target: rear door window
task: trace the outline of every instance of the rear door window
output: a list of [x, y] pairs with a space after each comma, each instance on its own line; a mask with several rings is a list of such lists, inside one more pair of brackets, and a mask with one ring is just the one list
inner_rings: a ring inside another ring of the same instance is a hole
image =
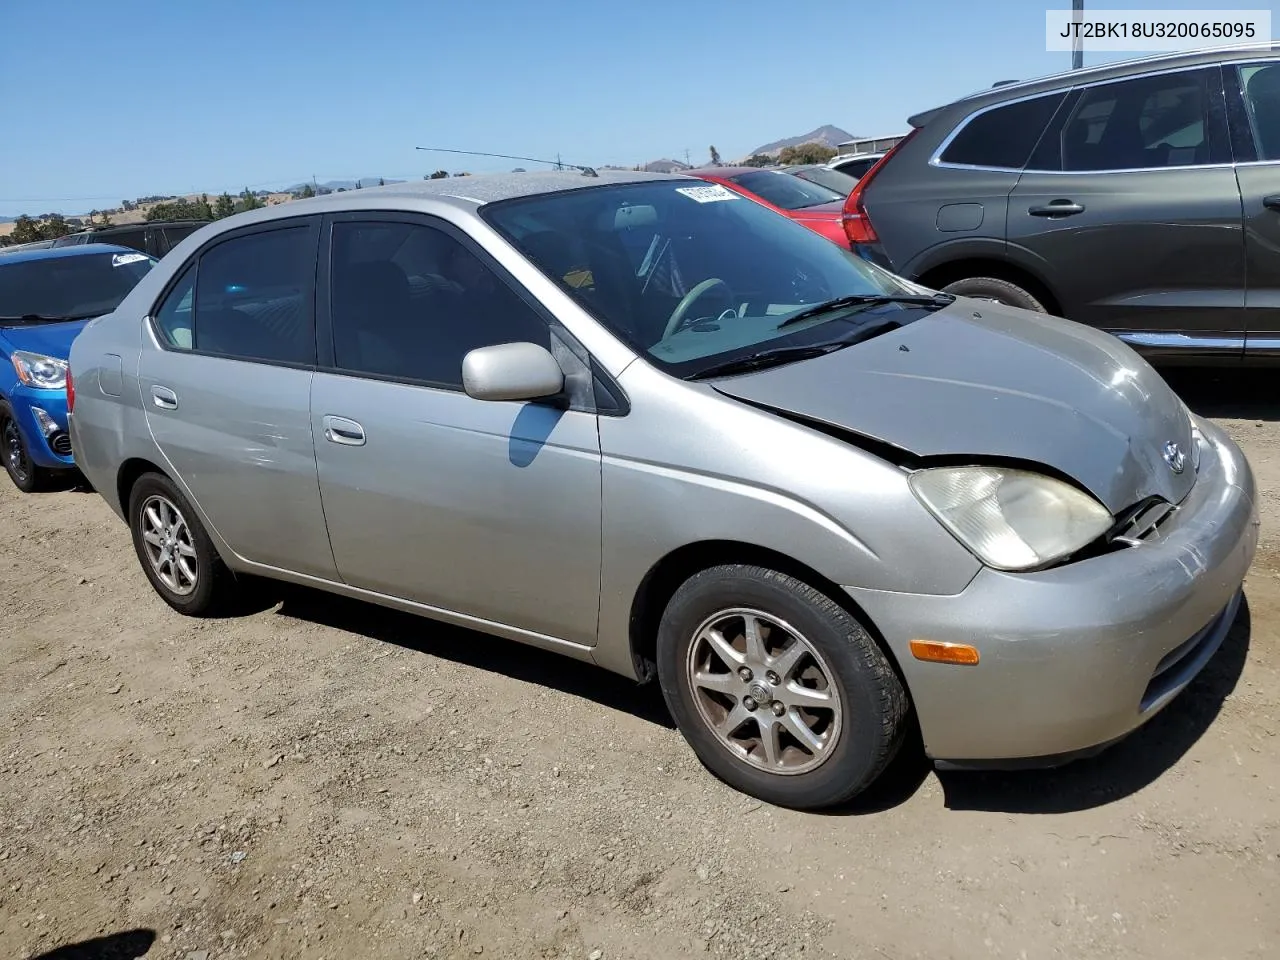
[[[1086, 88], [1059, 135], [1057, 169], [1075, 172], [1164, 168], [1208, 164], [1220, 159], [1213, 85], [1218, 76], [1216, 68], [1143, 77]], [[1221, 101], [1220, 80], [1216, 96]]]
[[205, 251], [194, 265], [188, 266], [156, 312], [157, 330], [171, 347], [237, 358], [285, 364], [310, 365], [316, 361], [313, 316], [316, 232], [311, 225], [303, 224], [230, 238]]
[[956, 133], [939, 158], [942, 162], [953, 165], [1018, 170], [1025, 165], [1042, 134], [1065, 97], [1065, 91], [1054, 94], [1023, 100], [990, 109], [973, 117]]

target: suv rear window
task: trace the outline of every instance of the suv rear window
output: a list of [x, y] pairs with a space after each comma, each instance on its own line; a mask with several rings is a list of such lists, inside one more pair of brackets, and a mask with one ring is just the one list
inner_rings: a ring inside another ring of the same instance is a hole
[[1065, 96], [1064, 91], [995, 107], [974, 117], [964, 124], [939, 159], [948, 164], [1018, 170], [1024, 166], [1041, 135]]

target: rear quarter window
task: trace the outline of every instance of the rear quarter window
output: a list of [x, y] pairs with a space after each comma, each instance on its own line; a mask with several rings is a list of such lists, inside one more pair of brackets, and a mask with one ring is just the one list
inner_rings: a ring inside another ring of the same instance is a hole
[[992, 108], [965, 121], [942, 151], [939, 160], [944, 163], [955, 165], [1020, 170], [1026, 163], [1042, 134], [1065, 97], [1065, 91]]

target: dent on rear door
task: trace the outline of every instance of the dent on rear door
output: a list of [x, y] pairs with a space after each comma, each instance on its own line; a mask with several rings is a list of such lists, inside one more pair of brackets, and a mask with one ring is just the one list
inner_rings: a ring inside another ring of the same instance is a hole
[[[320, 503], [310, 422], [310, 387], [313, 371], [159, 349], [150, 343], [143, 348], [138, 377], [147, 420], [156, 444], [223, 540], [245, 560], [329, 579], [337, 579]], [[169, 388], [177, 398], [177, 409], [163, 409], [154, 403], [152, 387]]]

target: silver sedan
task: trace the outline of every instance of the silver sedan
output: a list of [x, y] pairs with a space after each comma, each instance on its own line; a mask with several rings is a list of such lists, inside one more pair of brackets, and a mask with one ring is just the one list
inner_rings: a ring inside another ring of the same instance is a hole
[[915, 287], [724, 187], [680, 177], [588, 171], [425, 181], [322, 197], [235, 216], [204, 227], [178, 245], [109, 316], [91, 322], [70, 351], [71, 432], [77, 464], [129, 527], [141, 566], [163, 600], [186, 615], [206, 616], [235, 593], [237, 576], [256, 575], [315, 587], [539, 646], [659, 686], [680, 729], [707, 768], [737, 788], [773, 803], [810, 809], [844, 802], [872, 783], [899, 749], [912, 707], [932, 759], [958, 765], [1054, 764], [1114, 741], [1148, 720], [1186, 686], [1217, 649], [1236, 613], [1257, 536], [1252, 472], [1237, 447], [1213, 425], [1192, 415], [1148, 364], [1111, 335], [1066, 321]]

